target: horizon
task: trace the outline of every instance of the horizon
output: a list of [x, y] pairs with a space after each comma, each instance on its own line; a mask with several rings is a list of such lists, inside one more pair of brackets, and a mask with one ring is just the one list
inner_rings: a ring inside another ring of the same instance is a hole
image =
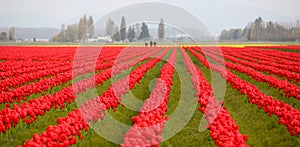
[[[153, 0], [150, 2], [159, 2], [173, 5], [188, 11], [199, 19], [208, 29], [212, 35], [219, 35], [223, 30], [233, 28], [244, 28], [248, 23], [253, 21], [258, 17], [262, 17], [264, 21], [287, 22], [296, 22], [300, 17], [300, 13], [296, 7], [300, 2], [293, 0], [283, 2], [278, 0], [274, 1], [267, 0], [256, 4], [255, 1], [242, 1], [242, 2], [235, 0], [214, 0], [207, 2], [184, 2], [177, 0], [173, 1], [169, 0]], [[96, 22], [104, 16], [114, 10], [133, 4], [137, 4], [151, 1], [145, 1], [139, 2], [136, 0], [131, 0], [123, 1], [119, 0], [107, 1], [101, 1], [91, 0], [87, 2], [73, 1], [71, 7], [64, 7], [72, 1], [69, 0], [58, 2], [57, 0], [40, 2], [36, 0], [32, 0], [21, 2], [18, 1], [18, 5], [15, 5], [15, 0], [11, 1], [7, 1], [2, 5], [0, 7], [0, 16], [1, 20], [0, 27], [2, 28], [14, 26], [18, 28], [60, 28], [61, 24], [69, 25], [68, 24], [78, 23], [80, 17], [86, 14], [87, 16], [91, 15]], [[105, 7], [96, 7], [101, 4], [105, 4]], [[119, 24], [120, 19], [114, 21]], [[113, 3], [119, 3], [116, 5]], [[36, 7], [37, 4], [40, 7]], [[11, 10], [15, 10], [12, 13]]]

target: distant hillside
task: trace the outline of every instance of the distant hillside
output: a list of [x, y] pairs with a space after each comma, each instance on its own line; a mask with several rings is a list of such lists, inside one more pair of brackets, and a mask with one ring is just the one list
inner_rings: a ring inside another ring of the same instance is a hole
[[[60, 29], [56, 28], [16, 28], [15, 35], [16, 35], [16, 39], [30, 39], [34, 38], [45, 39], [50, 39], [56, 34], [60, 32]], [[2, 31], [8, 32], [9, 28], [7, 27], [3, 28], [0, 28], [0, 32], [4, 32]]]

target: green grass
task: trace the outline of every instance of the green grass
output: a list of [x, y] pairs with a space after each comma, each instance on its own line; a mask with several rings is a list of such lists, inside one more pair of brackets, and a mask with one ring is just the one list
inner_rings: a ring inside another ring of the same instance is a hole
[[[134, 103], [130, 103], [131, 105], [130, 107], [135, 110], [139, 110], [139, 109], [142, 105], [144, 100], [145, 100], [150, 97], [151, 92], [151, 88], [148, 86], [155, 85], [154, 81], [160, 74], [160, 70], [166, 62], [162, 61], [158, 63], [157, 62], [156, 66], [148, 71], [141, 80], [140, 83], [137, 83], [134, 88], [130, 91], [130, 93], [125, 95], [122, 97], [123, 101], [127, 101], [129, 102], [125, 102], [125, 105], [130, 102], [135, 99], [140, 100], [139, 102]], [[133, 125], [133, 123], [131, 120], [132, 117], [138, 115], [138, 112], [119, 105], [116, 112], [111, 112], [110, 110], [109, 114], [115, 119], [124, 124], [129, 125]]]
[[244, 80], [254, 85], [264, 93], [267, 95], [273, 96], [273, 99], [276, 99], [284, 102], [292, 106], [296, 109], [300, 110], [300, 104], [298, 99], [290, 97], [285, 97], [284, 94], [283, 90], [279, 90], [269, 86], [269, 84], [265, 82], [256, 82], [255, 80], [243, 73], [240, 73], [236, 71], [231, 70], [232, 73], [236, 75], [243, 80]]
[[249, 139], [247, 143], [251, 146], [295, 146], [300, 143], [300, 140], [295, 137], [291, 136], [287, 130], [286, 130], [285, 126], [277, 124], [278, 120], [276, 116], [269, 117], [262, 109], [260, 109], [255, 105], [247, 103], [247, 96], [238, 94], [237, 90], [232, 89], [230, 85], [228, 85], [225, 100], [225, 105], [231, 116], [235, 121], [240, 128], [240, 132], [247, 135]]
[[[170, 99], [168, 105], [168, 110], [166, 114], [170, 116], [170, 118], [164, 126], [163, 132], [162, 136], [165, 141], [161, 143], [161, 146], [200, 146], [198, 145], [205, 146], [215, 146], [209, 134], [209, 130], [206, 130], [200, 133], [199, 128], [200, 122], [203, 118], [203, 114], [198, 110], [199, 106], [197, 99], [194, 95], [196, 92], [191, 82], [191, 78], [186, 69], [181, 53], [182, 52], [178, 52], [178, 56], [176, 66], [177, 72], [174, 73], [172, 89], [170, 95]], [[176, 130], [180, 132], [176, 132]], [[167, 138], [172, 137], [169, 139]]]
[[273, 49], [278, 50], [284, 52], [290, 52], [299, 53], [300, 51], [300, 50], [292, 49], [279, 48], [275, 48]]

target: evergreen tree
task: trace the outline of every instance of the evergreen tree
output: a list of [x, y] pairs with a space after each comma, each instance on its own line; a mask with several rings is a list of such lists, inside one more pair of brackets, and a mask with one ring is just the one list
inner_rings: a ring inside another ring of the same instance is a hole
[[165, 36], [164, 22], [163, 19], [161, 19], [158, 27], [158, 37], [159, 39], [163, 39]]
[[123, 15], [121, 21], [121, 26], [120, 31], [121, 39], [123, 42], [126, 38], [126, 23], [125, 18]]
[[146, 23], [143, 22], [142, 24], [140, 36], [138, 37], [139, 41], [141, 39], [149, 38], [150, 37], [148, 27], [146, 24]]
[[133, 42], [135, 37], [135, 28], [131, 26], [130, 26], [128, 30], [128, 38], [129, 42]]
[[116, 26], [115, 29], [115, 31], [112, 37], [112, 40], [117, 42], [121, 41], [120, 31], [119, 30], [118, 26]]

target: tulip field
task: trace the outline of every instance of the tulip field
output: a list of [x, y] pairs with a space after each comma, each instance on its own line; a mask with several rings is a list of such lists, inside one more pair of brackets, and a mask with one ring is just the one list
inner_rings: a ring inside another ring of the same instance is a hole
[[[0, 46], [0, 146], [23, 146], [27, 147], [42, 146], [120, 146], [124, 147], [137, 146], [300, 146], [300, 46], [269, 45], [237, 46], [200, 46], [190, 45], [147, 47], [139, 46], [115, 46], [111, 45], [103, 46], [44, 46]], [[213, 85], [221, 81], [214, 81], [213, 78], [224, 80], [224, 86], [216, 89]], [[206, 121], [205, 129], [200, 131], [200, 123]], [[173, 130], [177, 130], [172, 136], [165, 135]], [[178, 117], [177, 112], [190, 117]], [[117, 122], [122, 125], [111, 125]], [[183, 118], [188, 118], [185, 124]]]

